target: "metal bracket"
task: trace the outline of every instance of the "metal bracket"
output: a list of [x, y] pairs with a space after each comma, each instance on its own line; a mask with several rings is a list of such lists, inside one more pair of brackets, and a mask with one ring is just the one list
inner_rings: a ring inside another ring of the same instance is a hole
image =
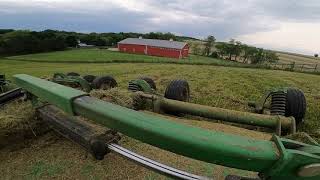
[[320, 173], [320, 168], [319, 164], [320, 158], [320, 146], [316, 146], [303, 143], [283, 138], [279, 138], [278, 136], [273, 136], [272, 141], [274, 141], [279, 151], [280, 158], [278, 160], [273, 166], [273, 167], [265, 171], [260, 173], [259, 176], [263, 179], [273, 180], [288, 179], [306, 179], [315, 180], [319, 179]]

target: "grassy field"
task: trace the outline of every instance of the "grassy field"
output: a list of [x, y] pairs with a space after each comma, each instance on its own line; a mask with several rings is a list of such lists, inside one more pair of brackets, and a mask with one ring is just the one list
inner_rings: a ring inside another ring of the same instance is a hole
[[10, 59], [30, 61], [37, 62], [60, 62], [79, 63], [83, 62], [94, 63], [122, 62], [130, 62], [153, 63], [168, 63], [191, 64], [203, 64], [224, 65], [226, 66], [231, 65], [242, 65], [239, 63], [233, 62], [217, 59], [207, 57], [191, 55], [188, 58], [177, 60], [178, 59], [159, 57], [142, 55], [123, 53], [115, 51], [112, 51], [104, 49], [73, 49], [75, 50], [61, 51], [55, 52], [34, 54], [8, 57]]
[[264, 92], [273, 87], [285, 87], [290, 86], [299, 88], [303, 90], [307, 97], [309, 107], [307, 117], [308, 121], [303, 127], [308, 131], [314, 127], [319, 128], [320, 124], [317, 120], [320, 112], [316, 107], [320, 94], [319, 76], [306, 74], [270, 70], [237, 68], [231, 67], [208, 66], [200, 65], [196, 66], [192, 65], [154, 64], [135, 63], [117, 64], [113, 63], [103, 64], [87, 64], [85, 63], [76, 65], [63, 63], [46, 63], [26, 62], [7, 60], [0, 60], [0, 72], [7, 74], [9, 76], [19, 73], [25, 73], [36, 76], [41, 77], [45, 76], [50, 77], [55, 72], [67, 72], [74, 71], [83, 74], [89, 74], [100, 75], [111, 74], [116, 78], [120, 87], [125, 89], [128, 81], [141, 75], [145, 75], [153, 77], [156, 81], [159, 87], [160, 92], [164, 92], [164, 89], [170, 80], [182, 78], [188, 80], [191, 85], [192, 91], [192, 101], [196, 103], [221, 107], [242, 110], [247, 110], [245, 102], [255, 100], [261, 96]]
[[[320, 91], [319, 76], [315, 75], [281, 71], [257, 69], [249, 69], [229, 67], [196, 65], [155, 64], [143, 63], [98, 63], [94, 64], [80, 63], [49, 63], [29, 62], [0, 59], [0, 72], [10, 76], [19, 73], [24, 73], [40, 77], [49, 77], [55, 72], [68, 72], [73, 71], [83, 74], [105, 75], [109, 74], [115, 77], [121, 90], [126, 90], [128, 81], [142, 75], [150, 76], [154, 79], [161, 94], [163, 93], [170, 80], [182, 78], [188, 80], [191, 87], [191, 101], [195, 103], [243, 111], [251, 111], [246, 105], [248, 101], [256, 100], [262, 96], [265, 91], [273, 87], [296, 87], [302, 89], [305, 93], [308, 105], [305, 123], [298, 127], [300, 131], [304, 131], [314, 135], [318, 135], [320, 114]], [[85, 156], [84, 150], [70, 142], [52, 133], [37, 137], [24, 148], [19, 150], [1, 150], [0, 157], [0, 170], [4, 179], [41, 179], [45, 178], [54, 179], [126, 179], [166, 179], [166, 178], [126, 160], [115, 154], [111, 153], [102, 161], [97, 161]], [[124, 136], [121, 144], [141, 154], [164, 163], [198, 174], [222, 179], [227, 174], [237, 174], [250, 176], [255, 174], [250, 172], [231, 169], [194, 160], [173, 154], [145, 144]], [[174, 119], [172, 120], [207, 129], [216, 130], [247, 136], [251, 138], [269, 139], [271, 135], [217, 123], [211, 123], [203, 121]], [[4, 119], [26, 118], [19, 115], [21, 111], [27, 111], [24, 104], [13, 103], [12, 105], [0, 110], [0, 121]]]
[[[279, 52], [277, 52], [280, 59], [277, 64], [267, 65], [269, 64], [259, 64], [255, 65], [249, 64], [244, 64], [239, 62], [219, 59], [195, 55], [191, 55], [187, 58], [178, 60], [170, 58], [160, 57], [132, 54], [122, 53], [117, 51], [102, 49], [96, 49], [75, 49], [71, 50], [54, 52], [34, 54], [17, 56], [6, 57], [7, 59], [23, 61], [34, 62], [48, 62], [52, 63], [56, 62], [71, 63], [155, 63], [178, 64], [208, 65], [227, 66], [234, 67], [255, 68], [270, 69], [287, 70], [301, 72], [305, 72], [317, 74], [320, 72], [320, 66], [316, 66], [320, 60], [316, 58], [309, 56]], [[297, 63], [293, 69], [290, 64], [294, 62]]]
[[282, 63], [289, 64], [293, 62], [295, 62], [297, 64], [308, 64], [312, 65], [316, 64], [320, 64], [320, 58], [316, 58], [311, 56], [302, 55], [289, 53], [277, 52], [277, 54], [279, 57], [279, 63]]

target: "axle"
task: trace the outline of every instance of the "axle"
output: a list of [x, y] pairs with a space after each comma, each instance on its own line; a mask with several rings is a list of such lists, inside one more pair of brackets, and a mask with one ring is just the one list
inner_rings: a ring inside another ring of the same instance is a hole
[[84, 92], [41, 79], [26, 75], [14, 75], [16, 84], [30, 93], [39, 98], [42, 102], [46, 102], [54, 105], [66, 112], [72, 115], [81, 115], [111, 129], [122, 133], [128, 136], [149, 144], [181, 155], [207, 162], [245, 170], [260, 172], [260, 176], [267, 179], [281, 179], [285, 178], [300, 179], [320, 179], [320, 147], [280, 138], [275, 135], [271, 141], [251, 139], [239, 136], [227, 134], [216, 131], [211, 131], [181, 124], [159, 117], [139, 112], [90, 97]]
[[231, 110], [220, 108], [201, 105], [180, 101], [169, 99], [156, 95], [147, 94], [142, 92], [137, 92], [137, 95], [145, 99], [148, 99], [152, 101], [154, 109], [154, 111], [158, 112], [161, 110], [173, 111], [178, 113], [182, 113], [218, 120], [229, 122], [258, 126], [270, 128], [279, 128], [279, 126], [284, 129], [290, 130], [293, 134], [295, 131], [295, 121], [293, 117], [275, 116], [245, 112]]

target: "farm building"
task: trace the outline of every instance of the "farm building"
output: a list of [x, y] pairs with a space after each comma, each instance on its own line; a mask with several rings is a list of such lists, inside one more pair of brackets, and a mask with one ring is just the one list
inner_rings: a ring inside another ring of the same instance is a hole
[[139, 38], [128, 38], [118, 42], [118, 47], [119, 51], [123, 52], [139, 54], [142, 54], [154, 56], [158, 56], [174, 58], [181, 58], [188, 57], [189, 49], [189, 45], [185, 42], [180, 42], [169, 40], [146, 39]]

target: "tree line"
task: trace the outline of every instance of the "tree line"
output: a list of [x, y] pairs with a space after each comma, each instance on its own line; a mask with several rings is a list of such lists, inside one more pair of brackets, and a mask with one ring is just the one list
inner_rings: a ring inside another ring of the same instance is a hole
[[36, 31], [22, 30], [4, 29], [0, 29], [0, 55], [4, 55], [23, 54], [54, 51], [64, 50], [70, 47], [77, 47], [79, 41], [88, 45], [101, 46], [116, 46], [118, 42], [124, 39], [129, 38], [136, 38], [140, 37], [154, 39], [160, 39], [167, 40], [171, 39], [179, 41], [188, 40], [197, 40], [189, 37], [177, 36], [171, 33], [152, 32], [144, 34], [142, 33], [131, 33], [133, 32], [125, 33], [122, 32], [118, 33], [82, 33], [62, 31], [52, 30]]
[[233, 39], [228, 42], [216, 42], [216, 38], [213, 36], [208, 36], [202, 44], [200, 41], [194, 41], [191, 46], [192, 48], [193, 54], [201, 55], [216, 58], [226, 59], [232, 61], [236, 61], [246, 63], [256, 64], [266, 62], [275, 62], [279, 60], [279, 58], [274, 51], [266, 50], [262, 49], [264, 48], [259, 48], [247, 45]]

